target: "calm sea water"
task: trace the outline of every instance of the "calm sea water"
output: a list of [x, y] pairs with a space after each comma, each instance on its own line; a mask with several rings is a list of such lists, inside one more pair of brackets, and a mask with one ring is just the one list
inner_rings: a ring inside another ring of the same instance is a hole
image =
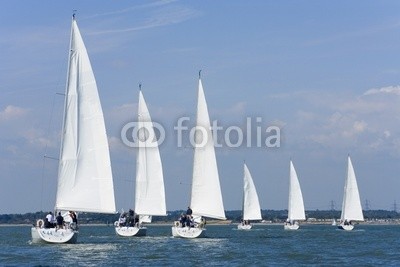
[[226, 225], [222, 226], [207, 226], [207, 238], [195, 239], [183, 239], [171, 238], [171, 226], [149, 226], [147, 232], [148, 236], [140, 238], [124, 238], [116, 236], [113, 227], [101, 226], [84, 226], [80, 228], [80, 233], [77, 244], [50, 245], [46, 244], [30, 244], [30, 227], [24, 226], [14, 226], [0, 227], [0, 265], [15, 266], [31, 266], [35, 265], [60, 266], [70, 265], [99, 266], [143, 265], [160, 266], [178, 265], [183, 266], [218, 265], [240, 266], [249, 265], [334, 265], [346, 265], [367, 266], [384, 265], [400, 266], [400, 226], [381, 226], [359, 225], [356, 230], [349, 232], [341, 231], [330, 225], [302, 225], [298, 231], [284, 231], [283, 226], [271, 225], [256, 225], [252, 231], [242, 231], [236, 230], [236, 225]]

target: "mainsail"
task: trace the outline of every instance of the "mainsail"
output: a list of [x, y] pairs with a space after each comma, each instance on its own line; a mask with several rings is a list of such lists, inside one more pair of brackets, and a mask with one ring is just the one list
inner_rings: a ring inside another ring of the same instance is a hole
[[261, 214], [261, 210], [257, 193], [252, 177], [248, 168], [246, 164], [244, 164], [244, 187], [243, 210], [243, 220], [260, 220], [262, 219]]
[[110, 161], [109, 150], [103, 114], [94, 75], [87, 52], [75, 19], [72, 23], [68, 73], [65, 98], [63, 129], [59, 164], [57, 193], [55, 209], [60, 210], [69, 210], [102, 213], [116, 213], [114, 195], [113, 180]]
[[141, 90], [139, 92], [138, 117], [138, 123], [137, 127], [138, 131], [138, 137], [136, 141], [138, 148], [136, 164], [135, 213], [141, 215], [141, 221], [146, 222], [151, 222], [151, 216], [142, 216], [145, 215], [151, 215], [166, 216], [166, 208], [164, 182], [162, 164], [159, 151], [153, 124], [151, 118], [150, 114]]
[[203, 216], [218, 219], [226, 219], [223, 204], [217, 165], [215, 152], [208, 110], [201, 79], [199, 78], [197, 111], [196, 125], [194, 159], [190, 207], [192, 208], [194, 215]]
[[299, 182], [296, 171], [292, 162], [291, 160], [290, 163], [290, 180], [289, 191], [288, 212], [288, 218], [290, 221], [297, 220], [305, 220], [305, 214], [303, 198], [300, 185]]

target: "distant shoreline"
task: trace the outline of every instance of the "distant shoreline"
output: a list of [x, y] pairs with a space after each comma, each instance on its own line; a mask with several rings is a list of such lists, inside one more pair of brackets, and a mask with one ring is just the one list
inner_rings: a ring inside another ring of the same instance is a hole
[[[380, 222], [368, 221], [366, 222], [361, 222], [356, 224], [361, 225], [371, 225], [376, 226], [380, 225], [384, 226], [391, 225], [400, 225], [400, 221], [390, 222]], [[240, 222], [223, 221], [219, 222], [211, 221], [213, 222], [207, 222], [207, 225], [217, 226], [232, 225], [236, 225]], [[258, 222], [257, 222], [251, 224], [259, 226], [270, 226], [283, 225], [283, 222], [268, 222], [264, 223]], [[323, 225], [332, 226], [330, 222], [300, 222], [300, 225], [306, 225], [304, 226], [313, 225]], [[112, 227], [114, 224], [94, 223], [92, 224], [81, 224], [78, 226], [82, 227], [99, 226]], [[144, 224], [147, 226], [172, 226], [174, 222], [155, 222], [157, 223]], [[32, 227], [32, 224], [12, 224], [8, 223], [6, 224], [0, 224], [0, 227], [13, 227], [17, 226], [22, 227]]]

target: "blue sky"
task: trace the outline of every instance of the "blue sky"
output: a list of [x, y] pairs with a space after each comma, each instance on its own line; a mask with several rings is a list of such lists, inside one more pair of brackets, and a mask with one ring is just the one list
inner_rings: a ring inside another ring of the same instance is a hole
[[54, 204], [58, 161], [46, 160], [43, 165], [43, 155], [58, 157], [63, 97], [55, 94], [64, 92], [72, 10], [77, 9], [77, 20], [92, 62], [104, 111], [111, 152], [117, 209], [133, 207], [133, 190], [135, 170], [135, 151], [121, 144], [120, 132], [124, 124], [135, 119], [140, 82], [153, 119], [167, 128], [167, 141], [161, 146], [168, 210], [183, 209], [188, 205], [193, 153], [190, 148], [177, 148], [173, 128], [180, 116], [190, 116], [194, 121], [198, 70], [203, 69], [202, 78], [211, 118], [226, 126], [233, 125], [243, 126], [247, 117], [262, 117], [261, 127], [275, 125], [281, 127], [282, 139], [280, 148], [217, 148], [217, 156], [225, 209], [241, 209], [243, 160], [247, 163], [253, 177], [263, 209], [283, 209], [287, 207], [289, 159], [293, 159], [302, 186], [306, 209], [328, 209], [332, 199], [340, 210], [346, 171], [346, 156], [350, 153], [357, 176], [362, 203], [367, 199], [372, 209], [391, 209], [394, 201], [398, 200], [400, 147], [400, 52], [400, 20], [398, 16], [399, 1], [96, 1], [18, 1], [2, 1], [1, 23], [0, 120], [0, 213], [14, 213], [53, 209]]

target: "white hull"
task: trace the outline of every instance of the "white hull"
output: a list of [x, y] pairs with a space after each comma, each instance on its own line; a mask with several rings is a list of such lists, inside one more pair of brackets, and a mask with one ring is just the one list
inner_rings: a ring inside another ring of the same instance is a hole
[[125, 237], [138, 236], [136, 237], [142, 236], [146, 236], [147, 231], [147, 227], [138, 227], [136, 226], [132, 227], [125, 226], [119, 227], [121, 226], [116, 226], [115, 229], [117, 235]]
[[172, 228], [172, 233], [173, 237], [185, 238], [189, 238], [191, 239], [205, 236], [205, 230], [207, 230], [203, 227], [186, 227], [188, 226], [183, 227], [174, 225]]
[[32, 241], [34, 243], [46, 242], [47, 243], [54, 243], [58, 244], [63, 243], [76, 243], [78, 234], [78, 231], [73, 230], [71, 229], [41, 228], [36, 227], [32, 227], [31, 229]]
[[338, 229], [349, 231], [353, 230], [354, 226], [355, 225], [349, 225], [351, 224], [347, 225], [341, 224], [338, 226]]
[[299, 228], [299, 224], [295, 223], [297, 224], [291, 224], [293, 225], [289, 224], [285, 224], [284, 226], [284, 230], [298, 230]]
[[242, 224], [238, 224], [237, 228], [239, 229], [237, 230], [249, 230], [253, 227], [252, 226], [251, 224], [244, 225]]

